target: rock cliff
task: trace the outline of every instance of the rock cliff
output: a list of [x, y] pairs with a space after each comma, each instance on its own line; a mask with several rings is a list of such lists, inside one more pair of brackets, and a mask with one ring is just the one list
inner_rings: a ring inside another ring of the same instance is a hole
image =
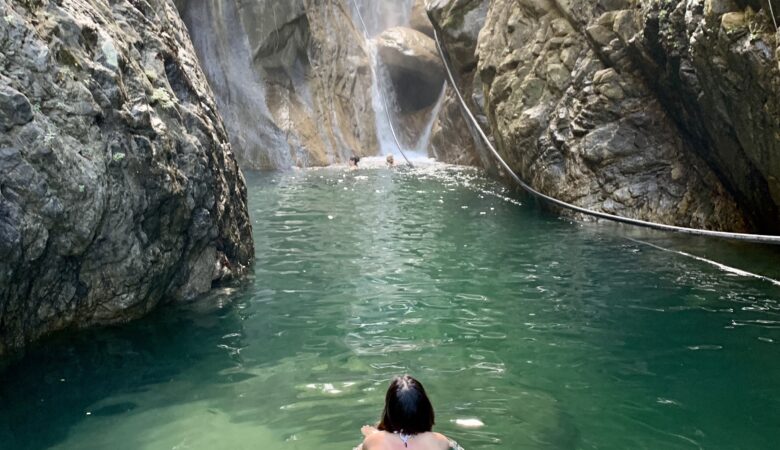
[[370, 57], [362, 31], [355, 27], [350, 6], [346, 0], [295, 0], [280, 2], [265, 0], [176, 0], [183, 18], [191, 29], [195, 46], [215, 93], [242, 168], [283, 168], [293, 166], [325, 165], [345, 161], [352, 155], [373, 155], [378, 153], [374, 111], [372, 106]]
[[389, 73], [390, 79], [396, 93], [396, 98], [402, 113], [414, 112], [429, 107], [437, 101], [444, 81], [444, 74], [439, 55], [435, 46], [435, 42], [428, 36], [411, 28], [395, 27], [385, 31], [378, 37], [377, 44], [379, 57]]
[[[489, 125], [484, 114], [484, 99], [481, 82], [476, 76], [477, 60], [476, 52], [479, 33], [486, 20], [488, 2], [483, 0], [439, 1], [429, 3], [431, 18], [437, 25], [440, 40], [450, 56], [450, 62], [458, 87], [469, 107], [477, 116], [483, 129], [489, 132]], [[440, 161], [456, 164], [481, 166], [487, 168], [494, 168], [493, 158], [482, 145], [478, 134], [465, 119], [451, 85], [446, 84], [442, 108], [434, 121], [429, 148], [429, 153]]]
[[[477, 112], [484, 111], [487, 126], [502, 154], [517, 172], [539, 190], [569, 202], [607, 212], [673, 224], [716, 229], [778, 231], [777, 201], [778, 151], [778, 68], [774, 27], [763, 2], [716, 1], [548, 0], [433, 0], [427, 6], [458, 73], [460, 86]], [[444, 107], [435, 128], [433, 146], [446, 135], [462, 134], [462, 128]], [[475, 42], [473, 29], [480, 29]]]
[[375, 46], [378, 60], [377, 69], [379, 88], [384, 91], [384, 96], [389, 99], [391, 114], [396, 125], [400, 143], [404, 148], [416, 151], [423, 151], [427, 148], [434, 113], [438, 106], [445, 80], [443, 66], [433, 39], [427, 35], [414, 29], [398, 25], [385, 30], [372, 41]]
[[[756, 225], [755, 229], [780, 234], [780, 60], [778, 52], [778, 34], [766, 1], [698, 0], [685, 2], [646, 2], [630, 23], [626, 14], [622, 12], [624, 28], [614, 24], [619, 40], [626, 43], [633, 60], [668, 112], [698, 153], [716, 173]], [[775, 14], [780, 13], [780, 4], [775, 2]], [[622, 13], [616, 12], [615, 22], [619, 21]]]
[[0, 354], [16, 349], [52, 331], [125, 321], [142, 315], [162, 302], [190, 298], [211, 288], [212, 283], [241, 275], [254, 258], [251, 227], [246, 208], [246, 189], [205, 77], [200, 69], [185, 28], [170, 0], [92, 0], [88, 1], [0, 0], [0, 205]]

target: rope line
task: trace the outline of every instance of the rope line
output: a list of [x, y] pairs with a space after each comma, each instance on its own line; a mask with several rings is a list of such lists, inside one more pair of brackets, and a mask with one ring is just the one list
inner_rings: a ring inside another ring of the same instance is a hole
[[[562, 208], [570, 210], [586, 215], [621, 223], [663, 231], [699, 236], [711, 237], [723, 239], [756, 243], [780, 245], [780, 236], [739, 233], [690, 228], [658, 223], [601, 212], [574, 205], [544, 194], [536, 190], [522, 180], [511, 168], [501, 156], [492, 144], [466, 103], [457, 86], [446, 55], [437, 31], [434, 26], [434, 36], [439, 53], [448, 76], [449, 82], [453, 89], [460, 104], [471, 123], [475, 128], [485, 144], [499, 163], [525, 191], [538, 198]], [[435, 23], [432, 18], [430, 22]]]
[[769, 277], [740, 269], [702, 257], [685, 252], [676, 250], [668, 249], [661, 246], [637, 239], [626, 237], [624, 238], [629, 241], [648, 246], [657, 250], [682, 256], [713, 266], [722, 271], [734, 275], [752, 278], [771, 283], [776, 286], [780, 286], [780, 281]]
[[772, 0], [767, 0], [769, 7], [770, 13], [772, 17], [773, 22], [776, 30], [776, 34], [779, 31], [777, 22], [773, 9], [773, 4]]
[[[396, 133], [392, 120], [388, 103], [384, 95], [379, 87], [379, 79], [377, 71], [375, 69], [374, 64], [370, 64], [370, 67], [374, 81], [377, 85], [380, 97], [382, 100], [387, 120], [395, 143], [399, 151], [410, 167], [413, 167], [412, 163], [408, 159], [403, 150]], [[360, 8], [356, 1], [357, 0], [351, 0], [354, 6], [363, 29], [366, 42], [367, 44], [370, 39], [367, 27], [362, 15]], [[376, 58], [376, 55], [371, 55], [375, 58]]]

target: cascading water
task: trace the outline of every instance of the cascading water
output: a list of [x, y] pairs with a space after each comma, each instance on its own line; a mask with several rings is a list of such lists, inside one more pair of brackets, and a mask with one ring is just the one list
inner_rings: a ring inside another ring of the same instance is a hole
[[[190, 30], [197, 52], [214, 92], [237, 158], [244, 168], [284, 168], [342, 162], [351, 155], [391, 154], [412, 153], [419, 157], [425, 157], [435, 110], [432, 98], [429, 105], [411, 112], [405, 105], [410, 92], [396, 82], [395, 65], [392, 77], [380, 59], [384, 59], [384, 48], [377, 37], [389, 28], [402, 27], [408, 30], [419, 12], [419, 0], [384, 1], [368, 0], [341, 0], [337, 2], [306, 2], [298, 0], [283, 4], [268, 0], [177, 0], [177, 5]], [[350, 21], [357, 27], [342, 35], [334, 36], [332, 31], [344, 28]], [[365, 70], [366, 56], [371, 67], [370, 73]]]
[[247, 168], [287, 168], [293, 164], [290, 148], [284, 132], [273, 122], [266, 101], [265, 84], [251, 65], [253, 58], [248, 39], [241, 22], [238, 2], [218, 0], [199, 0], [178, 2], [184, 20], [190, 29], [200, 31], [190, 34], [196, 51], [213, 90], [219, 94], [216, 98], [227, 128], [234, 151]]
[[349, 27], [352, 22], [349, 0], [325, 1], [292, 0], [284, 2], [272, 0], [177, 0], [176, 4], [191, 32], [193, 42], [216, 97], [239, 163], [246, 169], [271, 169], [325, 165], [344, 161], [353, 154], [370, 155], [377, 153], [377, 136], [371, 101], [371, 85], [373, 78], [367, 71], [369, 64], [361, 32]]
[[[404, 0], [397, 2], [392, 2], [372, 0], [354, 0], [352, 7], [357, 7], [360, 11], [352, 11], [356, 13], [359, 12], [371, 38], [376, 36], [386, 29], [396, 26], [404, 26], [409, 24], [413, 0]], [[359, 25], [360, 17], [356, 15], [355, 20]]]
[[430, 139], [434, 123], [444, 102], [445, 92], [445, 86], [443, 86], [435, 105], [430, 114], [428, 120], [423, 129], [423, 132], [417, 142], [415, 148], [415, 152], [423, 154], [427, 154], [427, 149]]
[[[380, 154], [385, 155], [393, 154], [400, 157], [398, 145], [403, 145], [403, 143], [397, 141], [392, 126], [398, 127], [397, 122], [393, 120], [397, 113], [397, 108], [394, 101], [395, 96], [393, 91], [390, 87], [391, 85], [383, 74], [382, 66], [380, 62], [375, 40], [371, 39], [367, 43], [370, 53], [371, 63], [373, 68], [372, 93], [372, 105], [374, 110], [376, 121], [377, 138], [380, 150]], [[389, 122], [393, 121], [393, 125]]]
[[[394, 155], [400, 159], [400, 151], [413, 158], [427, 158], [427, 149], [432, 127], [441, 105], [442, 94], [431, 112], [416, 139], [410, 138], [407, 133], [398, 133], [395, 137], [392, 129], [401, 130], [406, 126], [398, 119], [400, 110], [392, 81], [380, 59], [377, 47], [376, 37], [389, 28], [409, 25], [414, 0], [405, 0], [395, 3], [367, 0], [354, 0], [351, 5], [359, 11], [354, 11], [355, 23], [359, 26], [364, 23], [369, 35], [366, 45], [369, 50], [373, 76], [372, 85], [372, 105], [375, 113], [377, 137], [381, 155]], [[399, 149], [399, 143], [403, 148]]]

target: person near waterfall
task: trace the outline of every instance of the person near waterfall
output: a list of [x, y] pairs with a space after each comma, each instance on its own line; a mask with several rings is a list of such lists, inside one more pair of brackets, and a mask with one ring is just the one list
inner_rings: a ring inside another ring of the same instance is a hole
[[357, 156], [354, 155], [349, 158], [348, 167], [350, 171], [353, 171], [358, 169], [358, 163], [361, 159]]
[[388, 154], [386, 158], [386, 163], [389, 169], [390, 168], [395, 168], [394, 157], [392, 154]]
[[419, 381], [408, 375], [393, 378], [385, 396], [385, 404], [379, 423], [375, 426], [365, 425], [361, 430], [365, 441], [354, 450], [462, 450], [457, 444], [441, 434], [431, 431], [434, 424], [434, 410], [423, 386]]

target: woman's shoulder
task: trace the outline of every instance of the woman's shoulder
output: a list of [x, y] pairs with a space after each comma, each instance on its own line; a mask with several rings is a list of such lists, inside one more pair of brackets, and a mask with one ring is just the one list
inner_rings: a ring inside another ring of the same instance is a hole
[[432, 436], [438, 441], [443, 442], [449, 442], [449, 440], [447, 437], [440, 433], [436, 432], [431, 432]]
[[390, 437], [394, 435], [385, 431], [378, 430], [365, 437], [363, 444], [364, 449], [378, 448]]
[[[366, 437], [361, 447], [359, 447], [355, 450], [368, 450], [372, 448], [381, 448], [382, 444], [388, 439], [391, 439], [397, 436], [385, 431], [379, 431]], [[430, 443], [425, 445], [432, 445], [431, 441], [435, 442], [434, 446], [443, 450], [462, 450], [462, 448], [456, 443], [440, 433], [435, 432], [431, 432], [425, 439]]]
[[438, 445], [443, 449], [460, 449], [457, 443], [448, 438], [444, 435], [436, 432], [431, 432], [434, 438]]
[[448, 438], [444, 434], [434, 432], [433, 434], [439, 443], [443, 444], [443, 449], [454, 450], [463, 450], [463, 448], [456, 442]]

